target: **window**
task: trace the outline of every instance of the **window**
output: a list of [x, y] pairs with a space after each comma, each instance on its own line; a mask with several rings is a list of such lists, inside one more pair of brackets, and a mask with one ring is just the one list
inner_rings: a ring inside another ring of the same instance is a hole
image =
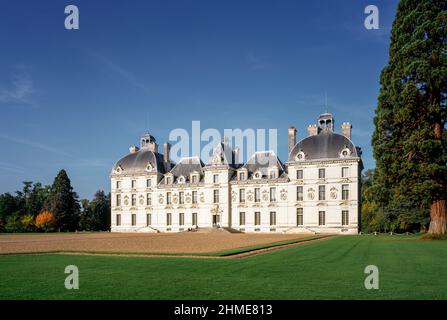
[[319, 211], [319, 223], [320, 227], [321, 225], [325, 225], [325, 211]]
[[319, 169], [319, 171], [318, 175], [319, 179], [325, 179], [325, 169]]
[[132, 226], [135, 226], [136, 224], [136, 214], [132, 214], [131, 217], [131, 222]]
[[303, 186], [297, 186], [297, 191], [296, 198], [297, 196], [297, 201], [303, 201]]
[[121, 181], [116, 181], [116, 189], [120, 189], [121, 187]]
[[146, 226], [150, 226], [152, 224], [151, 219], [151, 214], [146, 214]]
[[219, 190], [214, 190], [213, 193], [213, 202], [215, 203], [219, 203]]
[[345, 178], [349, 176], [349, 168], [347, 167], [342, 167], [342, 177]]
[[255, 221], [255, 225], [260, 225], [261, 223], [261, 216], [260, 212], [255, 212], [255, 217], [254, 215]]
[[213, 183], [216, 184], [218, 183], [218, 177], [220, 177], [216, 174], [214, 175], [213, 176]]
[[239, 180], [245, 180], [245, 172], [240, 172], [239, 175]]
[[149, 188], [151, 187], [151, 179], [147, 179], [146, 182], [146, 187]]
[[239, 215], [239, 225], [245, 225], [245, 212], [240, 212]]
[[134, 189], [136, 188], [136, 180], [131, 180], [131, 188]]
[[269, 172], [269, 179], [276, 179], [276, 175], [277, 177], [276, 172], [276, 171], [273, 170]]
[[192, 216], [192, 225], [197, 226], [198, 224], [197, 213], [193, 213]]
[[172, 215], [171, 213], [167, 213], [166, 220], [166, 222], [167, 226], [171, 226], [172, 224]]
[[165, 179], [166, 183], [167, 184], [171, 184], [171, 177], [166, 177], [166, 181]]
[[137, 202], [136, 198], [136, 194], [132, 194], [131, 199], [131, 204], [132, 206], [136, 206], [136, 202]]
[[270, 225], [272, 226], [276, 225], [276, 212], [270, 212]]
[[179, 204], [184, 204], [184, 192], [182, 191], [180, 192], [179, 193]]
[[193, 174], [195, 175], [192, 175], [192, 183], [197, 183], [197, 175]]
[[116, 197], [116, 206], [121, 206], [121, 194], [117, 194]]
[[271, 202], [275, 202], [276, 200], [276, 189], [275, 187], [271, 187], [270, 190], [270, 200]]
[[239, 198], [241, 203], [244, 203], [245, 201], [245, 189], [240, 189], [239, 192]]
[[260, 188], [255, 188], [255, 202], [260, 202]]
[[342, 210], [342, 225], [344, 226], [349, 225], [349, 211], [347, 210]]
[[320, 185], [319, 188], [319, 200], [325, 200], [325, 187], [324, 185]]
[[116, 217], [116, 225], [119, 226], [121, 225], [121, 214], [117, 214]]
[[301, 180], [303, 179], [303, 170], [297, 170], [296, 173], [296, 179]]
[[342, 200], [348, 200], [349, 198], [349, 185], [347, 184], [343, 184], [342, 187]]
[[147, 193], [146, 196], [146, 202], [147, 206], [151, 206], [152, 204], [151, 197], [151, 193]]
[[297, 208], [297, 226], [303, 226], [303, 208]]
[[197, 204], [197, 191], [192, 191], [192, 202], [193, 204]]
[[171, 200], [171, 192], [167, 192], [166, 197], [166, 202], [168, 205], [172, 203]]
[[184, 213], [179, 213], [179, 225], [182, 226], [185, 224], [184, 221]]

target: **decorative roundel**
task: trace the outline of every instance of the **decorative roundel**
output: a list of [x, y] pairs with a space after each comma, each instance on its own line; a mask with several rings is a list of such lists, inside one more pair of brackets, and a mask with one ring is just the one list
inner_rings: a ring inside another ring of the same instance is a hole
[[298, 152], [296, 156], [296, 160], [301, 161], [305, 160], [305, 156], [304, 152], [300, 151], [301, 152]]
[[180, 176], [178, 179], [178, 182], [183, 183], [185, 182], [185, 177], [184, 176]]
[[122, 170], [121, 166], [118, 166], [115, 170], [116, 173], [119, 174], [123, 171]]
[[261, 179], [262, 175], [260, 171], [256, 171], [254, 174], [254, 178], [257, 179]]
[[146, 171], [152, 171], [153, 169], [152, 165], [150, 164], [152, 163], [148, 163], [146, 167]]
[[351, 154], [351, 152], [349, 148], [346, 147], [341, 151], [340, 156], [340, 157], [345, 158], [345, 157], [349, 157]]

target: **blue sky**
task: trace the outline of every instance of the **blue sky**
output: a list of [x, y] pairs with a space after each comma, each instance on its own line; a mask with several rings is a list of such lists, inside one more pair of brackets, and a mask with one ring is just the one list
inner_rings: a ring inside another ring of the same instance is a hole
[[[371, 146], [372, 123], [379, 89], [379, 74], [388, 61], [389, 35], [398, 0], [345, 0], [287, 1], [209, 0], [165, 1], [16, 1], [3, 2], [0, 20], [0, 192], [12, 192], [21, 188], [22, 181], [39, 181], [48, 185], [60, 169], [66, 169], [76, 190], [82, 198], [90, 198], [97, 189], [110, 190], [109, 175], [114, 162], [127, 153], [129, 145], [138, 143], [141, 134], [148, 131], [155, 136], [160, 145], [168, 140], [169, 132], [176, 127], [190, 130], [192, 120], [200, 120], [202, 129], [249, 128], [278, 128], [278, 154], [284, 162], [287, 157], [287, 127], [296, 126], [298, 139], [305, 138], [308, 124], [314, 123], [318, 115], [325, 111], [325, 92], [327, 93], [328, 111], [334, 114], [337, 130], [344, 120], [353, 123], [353, 141], [362, 148], [365, 168], [374, 168]], [[64, 7], [69, 4], [77, 5], [80, 12], [80, 29], [68, 31], [64, 27]], [[380, 9], [380, 30], [364, 29], [364, 8], [371, 3]]]

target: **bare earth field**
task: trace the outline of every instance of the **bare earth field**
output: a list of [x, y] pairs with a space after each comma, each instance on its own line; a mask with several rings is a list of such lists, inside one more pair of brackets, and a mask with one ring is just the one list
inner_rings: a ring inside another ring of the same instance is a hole
[[15, 253], [49, 251], [58, 250], [127, 252], [156, 253], [207, 253], [277, 242], [307, 237], [310, 235], [302, 234], [234, 234], [222, 232], [198, 233], [165, 233], [153, 234], [131, 233], [78, 233], [56, 234], [0, 234], [0, 253]]

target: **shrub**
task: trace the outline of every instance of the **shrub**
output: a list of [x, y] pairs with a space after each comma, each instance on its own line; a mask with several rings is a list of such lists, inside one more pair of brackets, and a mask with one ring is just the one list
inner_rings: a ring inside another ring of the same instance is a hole
[[39, 214], [36, 217], [35, 221], [35, 225], [39, 228], [47, 232], [47, 231], [51, 231], [55, 228], [56, 224], [56, 220], [54, 214], [49, 211], [44, 211]]

